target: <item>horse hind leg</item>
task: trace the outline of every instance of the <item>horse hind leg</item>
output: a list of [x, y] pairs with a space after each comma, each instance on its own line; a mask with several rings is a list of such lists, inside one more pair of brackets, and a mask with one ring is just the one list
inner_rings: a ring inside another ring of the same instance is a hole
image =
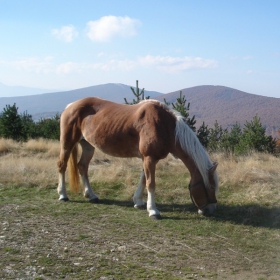
[[88, 170], [89, 164], [93, 156], [95, 149], [91, 144], [84, 139], [83, 139], [79, 141], [82, 148], [82, 152], [81, 157], [78, 163], [78, 167], [82, 180], [83, 189], [84, 193], [84, 197], [88, 199], [90, 203], [91, 202], [94, 203], [98, 203], [99, 201], [98, 197], [95, 195], [90, 185], [88, 177]]
[[59, 159], [57, 163], [59, 177], [58, 178], [58, 185], [57, 190], [59, 197], [59, 201], [64, 201], [64, 202], [69, 200], [66, 191], [65, 178], [65, 174], [67, 166], [67, 162], [70, 154], [70, 152], [65, 152], [65, 150], [63, 149], [61, 149], [60, 155]]
[[59, 195], [59, 200], [62, 201], [69, 201], [68, 197], [66, 193], [65, 178], [65, 174], [67, 167], [68, 162], [73, 149], [78, 141], [80, 140], [81, 135], [80, 131], [76, 129], [71, 125], [69, 125], [68, 118], [67, 114], [62, 115], [60, 121], [60, 153], [59, 158], [57, 162], [58, 172], [58, 184], [57, 191]]
[[146, 184], [146, 179], [144, 170], [143, 170], [140, 177], [140, 181], [138, 186], [134, 194], [133, 199], [134, 203], [134, 207], [138, 209], [144, 209], [146, 205], [146, 204], [143, 200], [143, 195]]

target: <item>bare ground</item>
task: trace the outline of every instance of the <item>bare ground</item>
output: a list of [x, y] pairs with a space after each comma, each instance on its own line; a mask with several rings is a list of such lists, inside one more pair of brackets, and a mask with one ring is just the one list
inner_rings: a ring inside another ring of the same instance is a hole
[[[134, 210], [131, 201], [121, 201], [117, 199], [101, 200], [100, 204], [87, 204], [81, 196], [73, 196], [71, 202], [65, 203], [58, 202], [55, 190], [51, 189], [25, 188], [21, 189], [6, 189], [2, 185], [0, 199], [0, 258], [0, 279], [280, 279], [280, 234], [278, 222], [275, 227], [269, 228], [262, 221], [259, 227], [254, 227], [254, 221], [226, 219], [223, 212], [223, 205], [218, 212], [217, 217], [209, 218], [199, 217], [189, 202], [185, 205], [158, 205], [164, 217], [160, 222], [149, 219], [146, 211]], [[269, 213], [273, 215], [273, 208]]]

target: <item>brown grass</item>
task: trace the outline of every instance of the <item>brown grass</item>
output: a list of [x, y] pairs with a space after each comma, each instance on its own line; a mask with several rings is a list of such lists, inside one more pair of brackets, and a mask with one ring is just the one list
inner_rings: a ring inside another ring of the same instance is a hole
[[0, 138], [0, 154], [10, 152], [11, 150], [16, 148], [17, 146], [18, 148], [18, 143], [10, 139], [6, 139]]
[[[219, 162], [218, 170], [219, 174], [221, 189], [237, 189], [230, 197], [232, 202], [236, 202], [245, 201], [249, 203], [253, 203], [280, 204], [279, 184], [280, 180], [280, 159], [274, 156], [267, 154], [259, 154], [255, 153], [246, 157], [226, 157], [222, 154], [217, 154], [211, 155], [211, 159]], [[0, 139], [0, 183], [14, 186], [29, 185], [42, 187], [53, 186], [57, 185], [57, 170], [56, 163], [59, 153], [59, 142], [42, 139], [36, 140], [30, 140], [26, 143], [18, 143], [11, 140]], [[140, 159], [125, 159], [110, 157], [97, 150], [89, 167], [89, 176], [91, 182], [103, 182], [112, 183], [120, 180], [127, 193], [130, 198], [134, 190], [131, 186], [137, 186], [142, 168]], [[166, 200], [186, 195], [186, 189], [182, 187], [187, 185], [188, 178], [189, 174], [182, 162], [168, 155], [167, 159], [160, 161], [157, 167], [157, 184], [159, 190], [164, 189], [168, 181], [164, 179], [170, 174], [175, 175], [176, 180], [174, 180], [172, 189], [168, 188], [168, 192], [166, 192]]]
[[280, 171], [279, 166], [280, 162], [280, 158], [267, 154], [254, 153], [249, 156], [235, 157], [228, 158], [221, 154], [216, 154], [215, 156], [219, 163], [220, 185], [221, 183], [222, 188], [234, 188], [238, 190], [234, 195], [236, 197], [232, 197], [233, 201], [237, 201], [241, 200], [250, 203], [262, 203], [280, 205], [280, 199], [279, 187], [280, 181]]

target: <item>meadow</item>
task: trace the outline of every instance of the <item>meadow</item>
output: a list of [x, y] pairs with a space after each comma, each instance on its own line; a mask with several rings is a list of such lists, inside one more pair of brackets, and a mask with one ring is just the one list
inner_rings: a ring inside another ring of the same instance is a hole
[[157, 221], [149, 218], [146, 211], [133, 208], [132, 197], [138, 183], [142, 168], [140, 159], [123, 159], [111, 157], [97, 151], [89, 168], [89, 178], [95, 192], [100, 198], [100, 204], [90, 204], [79, 194], [69, 194], [70, 202], [59, 202], [56, 190], [58, 180], [56, 163], [59, 152], [59, 142], [40, 139], [22, 143], [0, 138], [0, 279], [187, 279], [280, 279], [280, 158], [272, 155], [254, 153], [245, 157], [226, 156], [222, 154], [210, 154], [211, 159], [219, 163], [218, 169], [220, 184], [216, 216], [208, 217], [199, 216], [190, 199], [188, 191], [189, 173], [182, 163], [171, 156], [159, 162], [156, 174], [157, 187], [156, 192], [156, 201], [163, 220]]

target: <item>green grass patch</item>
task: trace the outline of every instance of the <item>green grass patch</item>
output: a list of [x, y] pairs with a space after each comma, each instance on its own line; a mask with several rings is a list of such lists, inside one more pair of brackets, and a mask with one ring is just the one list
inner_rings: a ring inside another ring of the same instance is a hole
[[55, 188], [15, 187], [1, 187], [0, 218], [2, 247], [0, 247], [0, 254], [5, 256], [5, 261], [0, 264], [0, 278], [8, 277], [8, 270], [16, 278], [28, 275], [26, 269], [37, 279], [48, 277], [52, 279], [66, 278], [75, 279], [132, 279], [229, 279], [234, 276], [240, 279], [262, 279], [272, 279], [279, 274], [280, 253], [279, 236], [279, 207], [253, 204], [240, 200], [238, 204], [227, 203], [227, 197], [234, 195], [234, 188], [221, 188], [219, 205], [215, 216], [206, 218], [198, 215], [188, 196], [185, 186], [181, 186], [181, 191], [186, 193], [184, 197], [174, 195], [171, 201], [165, 196], [169, 191], [167, 183], [162, 192], [157, 192], [157, 204], [163, 218], [160, 222], [148, 218], [148, 212], [134, 209], [131, 197], [127, 199], [127, 191], [121, 182], [114, 183], [96, 182], [92, 185], [100, 198], [100, 204], [90, 204], [80, 195], [69, 194], [70, 201], [66, 203], [59, 202]]

